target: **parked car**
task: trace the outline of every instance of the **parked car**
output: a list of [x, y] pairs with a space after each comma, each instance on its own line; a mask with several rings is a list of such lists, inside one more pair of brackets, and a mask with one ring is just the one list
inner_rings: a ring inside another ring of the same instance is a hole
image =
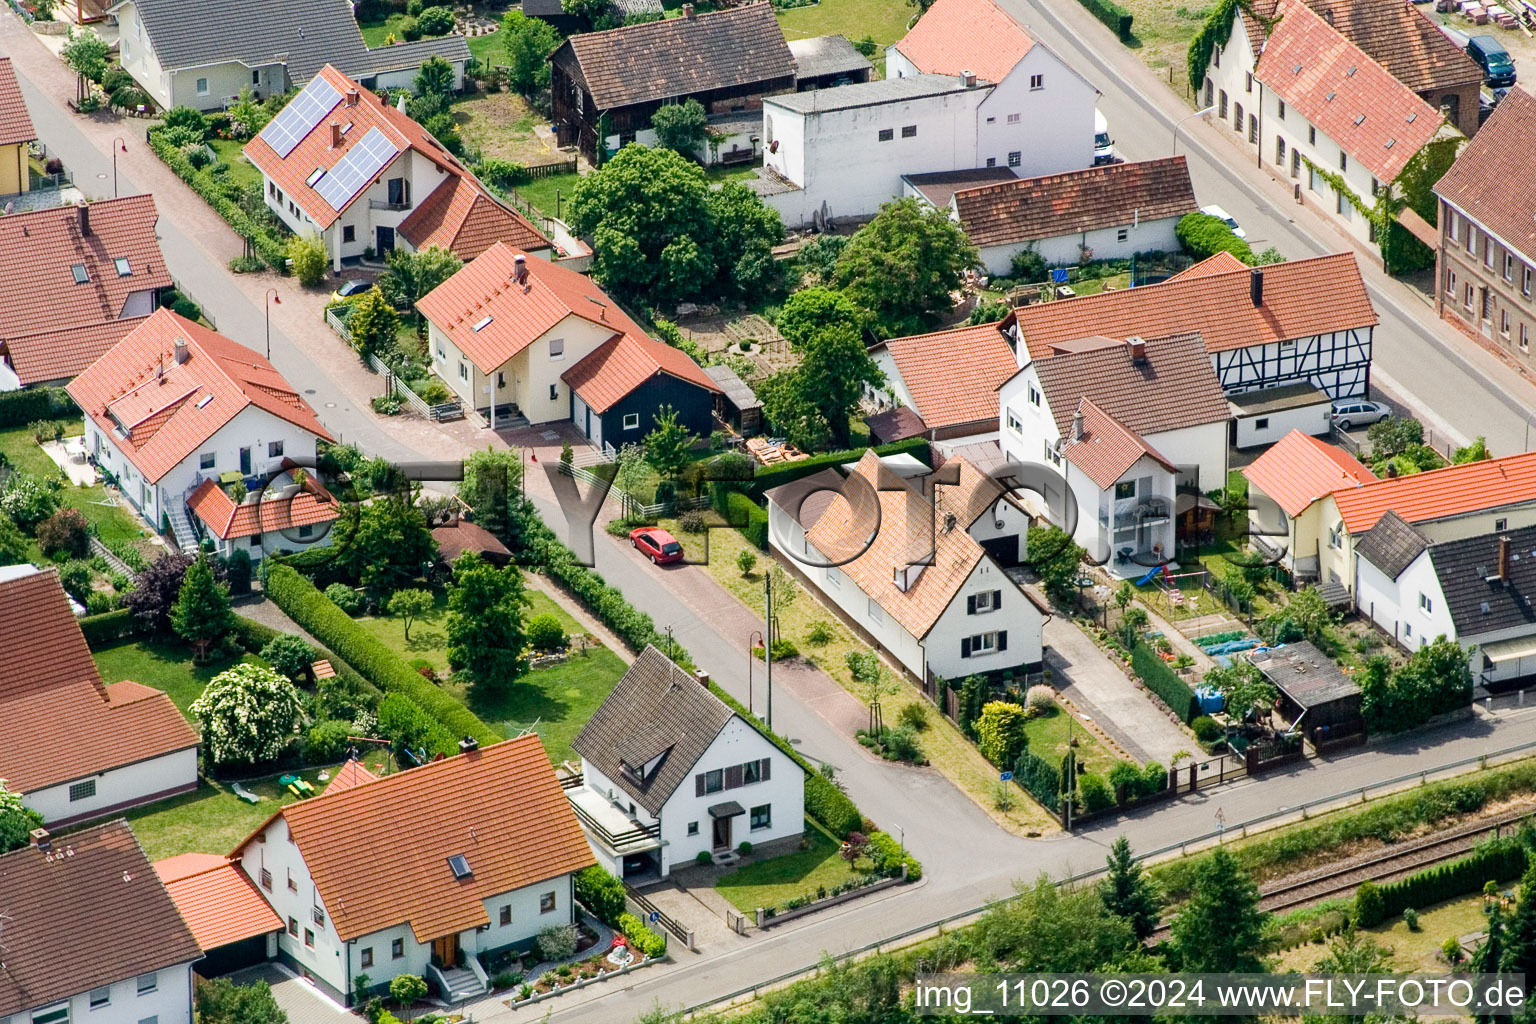
[[1466, 47], [1466, 53], [1482, 68], [1485, 84], [1494, 87], [1506, 87], [1514, 85], [1517, 79], [1516, 67], [1508, 51], [1498, 39], [1491, 35], [1478, 35], [1471, 38]]
[[354, 279], [343, 282], [331, 295], [331, 302], [336, 303], [355, 296], [367, 291], [373, 287], [373, 283], [369, 281]]
[[681, 560], [684, 554], [681, 545], [668, 531], [653, 527], [640, 527], [631, 531], [629, 535], [633, 547], [648, 557], [653, 564], [665, 564]]
[[1246, 233], [1232, 216], [1219, 206], [1212, 205], [1201, 208], [1200, 212], [1223, 221], [1232, 231], [1235, 236], [1242, 239], [1246, 239]]
[[1115, 163], [1114, 143], [1109, 134], [1107, 121], [1102, 113], [1095, 110], [1095, 121], [1094, 166]]
[[1359, 426], [1366, 426], [1387, 418], [1393, 414], [1391, 407], [1383, 403], [1357, 399], [1349, 399], [1332, 402], [1331, 419], [1339, 429], [1347, 431]]

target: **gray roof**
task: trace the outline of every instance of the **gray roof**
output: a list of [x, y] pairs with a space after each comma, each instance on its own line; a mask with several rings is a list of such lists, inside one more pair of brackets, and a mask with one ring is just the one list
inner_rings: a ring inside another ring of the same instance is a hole
[[1374, 525], [1357, 540], [1355, 548], [1357, 556], [1366, 560], [1395, 581], [1428, 546], [1427, 539], [1395, 511], [1388, 509]]
[[1302, 709], [1310, 709], [1359, 694], [1359, 688], [1342, 670], [1339, 665], [1325, 655], [1309, 641], [1301, 641], [1254, 654], [1252, 661], [1270, 681]]
[[[653, 816], [658, 814], [669, 797], [692, 772], [696, 764], [735, 713], [696, 679], [652, 646], [647, 646], [577, 735], [572, 745], [584, 762], [593, 765]], [[661, 760], [643, 781], [637, 772], [660, 755]]]
[[719, 364], [703, 368], [704, 372], [721, 388], [730, 404], [739, 411], [760, 408], [761, 404], [750, 387], [727, 365]]
[[664, 15], [664, 8], [661, 0], [612, 0], [612, 7], [623, 17], [639, 15]]
[[521, 10], [525, 16], [545, 18], [564, 15], [563, 4], [558, 0], [523, 0]]
[[137, 7], [160, 64], [170, 70], [235, 61], [254, 66], [282, 63], [295, 83], [304, 84], [328, 62], [349, 73], [367, 65], [368, 53], [348, 0], [283, 0], [280, 11], [260, 0], [131, 0]]
[[807, 114], [900, 102], [968, 90], [963, 82], [954, 76], [924, 74], [767, 97], [764, 103]]
[[1332, 402], [1327, 393], [1308, 382], [1303, 381], [1271, 388], [1267, 388], [1227, 395], [1227, 400], [1234, 409], [1236, 415], [1244, 416], [1259, 415]]
[[788, 41], [788, 46], [796, 61], [798, 78], [804, 79], [844, 73], [853, 73], [872, 70], [872, 63], [843, 35], [827, 35]]
[[[1491, 632], [1536, 625], [1536, 612], [1531, 599], [1536, 596], [1536, 526], [1435, 544], [1428, 549], [1446, 604], [1459, 638], [1473, 637]], [[1510, 550], [1508, 580], [1498, 579], [1498, 552], [1501, 538], [1508, 538]]]
[[432, 56], [441, 57], [451, 62], [468, 61], [472, 56], [466, 39], [462, 34], [454, 33], [448, 35], [392, 45], [368, 50], [365, 62], [366, 70], [359, 69], [359, 73], [367, 75], [418, 67]]
[[955, 191], [982, 185], [1011, 181], [1018, 177], [1006, 167], [983, 167], [941, 172], [933, 172], [903, 175], [902, 180], [913, 188], [932, 205], [939, 208], [948, 208]]

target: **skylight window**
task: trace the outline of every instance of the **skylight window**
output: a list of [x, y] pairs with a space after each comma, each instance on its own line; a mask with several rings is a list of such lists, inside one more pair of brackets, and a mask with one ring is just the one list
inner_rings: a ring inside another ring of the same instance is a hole
[[1293, 68], [1293, 75], [1299, 75], [1303, 69], [1303, 65], [1297, 63]]
[[208, 394], [199, 400], [196, 404], [196, 409], [201, 409], [207, 406], [213, 400], [214, 396], [213, 394]]
[[354, 122], [349, 121], [344, 124], [341, 129], [341, 134], [344, 135], [348, 133], [354, 126]]
[[119, 277], [124, 277], [131, 276], [131, 267], [129, 259], [124, 257], [114, 259], [114, 266]]
[[71, 268], [74, 283], [80, 284], [89, 282], [90, 278], [87, 268], [82, 264], [74, 264]]
[[1351, 77], [1357, 72], [1358, 68], [1352, 65], [1346, 73], [1346, 77]]
[[1416, 110], [1408, 115], [1407, 120], [1408, 123], [1413, 123], [1416, 119], [1418, 115]]
[[1366, 118], [1365, 114], [1361, 112], [1354, 120], [1354, 124], [1358, 126], [1363, 123]]
[[1336, 94], [1335, 92], [1329, 92], [1326, 97], [1325, 96], [1326, 101], [1330, 101], [1335, 98]]
[[475, 323], [472, 328], [472, 331], [478, 333], [493, 322], [493, 315], [487, 315]]
[[1392, 148], [1395, 143], [1395, 138], [1389, 138], [1384, 145], [1384, 149], [1388, 149]]
[[312, 188], [324, 177], [326, 172], [324, 168], [316, 167], [306, 179], [306, 184]]
[[456, 879], [463, 879], [472, 876], [472, 870], [465, 856], [461, 854], [457, 854], [448, 858], [448, 863]]

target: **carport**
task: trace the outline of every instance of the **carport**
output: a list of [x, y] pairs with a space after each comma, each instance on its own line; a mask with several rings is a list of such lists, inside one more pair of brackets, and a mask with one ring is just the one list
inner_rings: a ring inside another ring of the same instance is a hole
[[206, 957], [193, 966], [199, 976], [214, 977], [262, 962], [276, 954], [276, 936], [284, 927], [284, 922], [240, 869], [225, 857], [191, 852], [155, 862], [155, 869]]

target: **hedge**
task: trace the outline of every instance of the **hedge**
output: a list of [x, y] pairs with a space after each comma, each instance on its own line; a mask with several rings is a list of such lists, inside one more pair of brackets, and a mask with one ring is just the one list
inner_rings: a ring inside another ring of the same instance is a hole
[[274, 564], [284, 564], [292, 567], [308, 578], [320, 589], [334, 582], [356, 582], [348, 578], [346, 568], [340, 564], [337, 547], [331, 544], [315, 546], [296, 552], [271, 556]]
[[1078, 0], [1082, 5], [1099, 20], [1115, 32], [1121, 41], [1128, 42], [1132, 35], [1131, 30], [1133, 15], [1123, 7], [1111, 0]]
[[665, 936], [653, 931], [644, 924], [639, 917], [631, 913], [623, 913], [618, 920], [618, 929], [629, 941], [632, 947], [646, 957], [658, 957], [665, 954], [667, 944]]
[[[234, 635], [244, 649], [249, 653], [258, 655], [271, 641], [286, 634], [264, 624], [236, 614]], [[336, 677], [368, 693], [379, 695], [380, 689], [323, 646], [318, 648], [318, 657], [329, 660], [336, 673]]]
[[[504, 739], [463, 705], [422, 677], [379, 640], [344, 613], [292, 567], [277, 564], [268, 571], [266, 593], [290, 618], [386, 694], [397, 693], [410, 700], [454, 737], [469, 736], [486, 746]], [[456, 745], [443, 753], [457, 752]]]
[[235, 232], [248, 241], [259, 257], [270, 267], [281, 272], [287, 272], [286, 243], [258, 224], [237, 204], [223, 194], [212, 177], [196, 169], [178, 147], [164, 141], [152, 130], [147, 136], [149, 146], [164, 163], [226, 221]]
[[1199, 715], [1199, 707], [1192, 689], [1170, 669], [1166, 663], [1144, 642], [1138, 642], [1131, 654], [1131, 666], [1143, 683], [1175, 713], [1181, 715], [1186, 725]]
[[921, 866], [897, 841], [885, 832], [875, 831], [869, 835], [869, 854], [879, 871], [889, 877], [896, 877], [900, 875], [903, 862], [907, 867], [907, 880], [917, 881], [921, 876]]
[[1488, 881], [1502, 881], [1519, 877], [1526, 868], [1528, 853], [1518, 839], [1506, 837], [1489, 841], [1464, 857], [1417, 873], [1401, 880], [1380, 886], [1383, 909], [1386, 917], [1395, 917], [1408, 908], [1423, 909], [1452, 898], [1481, 892]]
[[1244, 239], [1238, 238], [1224, 220], [1199, 211], [1185, 215], [1176, 224], [1176, 236], [1181, 245], [1196, 259], [1205, 259], [1222, 252], [1227, 252], [1249, 265], [1254, 264], [1254, 255], [1250, 246]]
[[574, 875], [574, 889], [576, 898], [601, 921], [611, 927], [616, 926], [626, 907], [626, 891], [621, 880], [598, 865], [593, 864]]
[[36, 420], [58, 418], [80, 414], [79, 408], [63, 388], [49, 387], [38, 387], [0, 393], [0, 428], [25, 426]]
[[144, 622], [136, 617], [130, 609], [123, 608], [103, 613], [81, 617], [79, 624], [87, 644], [93, 650], [149, 631]]
[[1044, 807], [1052, 813], [1059, 813], [1061, 800], [1061, 773], [1058, 765], [1026, 751], [1016, 759], [1013, 770], [1014, 781]]
[[767, 511], [741, 492], [728, 491], [726, 509], [728, 522], [734, 525], [739, 524], [739, 528], [747, 541], [761, 550], [768, 551], [769, 517]]
[[[761, 499], [766, 491], [813, 474], [824, 468], [858, 461], [868, 449], [859, 448], [821, 454], [807, 459], [770, 466], [757, 466], [752, 480], [748, 486], [748, 492], [754, 500]], [[928, 440], [918, 437], [877, 447], [873, 450], [880, 456], [909, 453], [927, 465], [931, 465], [931, 452]]]

